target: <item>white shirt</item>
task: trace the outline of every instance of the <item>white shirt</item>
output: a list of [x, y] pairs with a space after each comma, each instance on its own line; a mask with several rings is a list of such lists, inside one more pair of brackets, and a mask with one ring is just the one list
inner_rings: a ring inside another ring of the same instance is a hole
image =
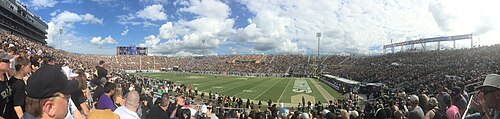
[[75, 104], [74, 103], [71, 98], [69, 98], [68, 103], [68, 112], [65, 118], [66, 119], [74, 119], [74, 117], [72, 116], [74, 116], [73, 112], [77, 110], [77, 108]]
[[130, 110], [124, 106], [121, 106], [117, 108], [114, 112], [116, 114], [122, 119], [140, 119], [137, 113]]
[[61, 67], [64, 72], [68, 78], [69, 79], [70, 78], [71, 70], [69, 67], [70, 66], [64, 66], [62, 67]]

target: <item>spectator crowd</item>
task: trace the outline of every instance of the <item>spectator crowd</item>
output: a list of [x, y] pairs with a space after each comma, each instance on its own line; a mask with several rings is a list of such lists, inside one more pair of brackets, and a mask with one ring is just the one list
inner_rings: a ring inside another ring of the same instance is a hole
[[[8, 119], [63, 118], [89, 119], [112, 118], [140, 119], [230, 118], [253, 119], [274, 118], [306, 119], [313, 118], [381, 118], [439, 119], [478, 118], [500, 118], [500, 76], [497, 72], [500, 56], [496, 51], [500, 51], [500, 45], [467, 49], [400, 53], [369, 57], [339, 56], [323, 56], [319, 58], [301, 55], [244, 55], [185, 57], [136, 56], [107, 56], [75, 54], [52, 48], [5, 32], [1, 32], [0, 45], [0, 90], [2, 111], [0, 117]], [[166, 67], [178, 67], [183, 71], [225, 74], [253, 74], [257, 73], [268, 74], [278, 73], [311, 76], [314, 70], [362, 82], [375, 82], [385, 84], [379, 88], [369, 91], [366, 101], [361, 102], [357, 99], [333, 100], [326, 103], [305, 101], [295, 107], [285, 107], [283, 103], [269, 100], [266, 105], [259, 101], [227, 96], [213, 92], [200, 92], [189, 84], [178, 84], [173, 82], [128, 74], [124, 69], [158, 69]]]

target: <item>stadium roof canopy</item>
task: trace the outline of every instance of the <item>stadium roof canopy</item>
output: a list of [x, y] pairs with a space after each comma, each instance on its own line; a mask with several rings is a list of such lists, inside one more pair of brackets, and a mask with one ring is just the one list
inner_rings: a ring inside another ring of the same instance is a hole
[[357, 81], [356, 81], [343, 78], [339, 77], [326, 74], [327, 75], [323, 75], [326, 77], [331, 78], [344, 83], [352, 85], [357, 85], [361, 83]]
[[417, 44], [432, 42], [450, 41], [460, 40], [465, 39], [472, 39], [472, 34], [466, 34], [464, 35], [447, 36], [437, 37], [429, 38], [414, 40], [401, 42], [395, 43], [390, 44], [386, 45], [383, 46], [384, 49], [389, 48], [391, 48], [401, 46]]

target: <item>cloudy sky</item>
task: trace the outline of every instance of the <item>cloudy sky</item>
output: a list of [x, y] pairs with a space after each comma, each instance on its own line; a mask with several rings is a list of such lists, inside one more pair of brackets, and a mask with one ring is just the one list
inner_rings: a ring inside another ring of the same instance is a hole
[[[500, 8], [495, 0], [348, 0], [19, 0], [49, 25], [47, 42], [54, 47], [77, 53], [114, 55], [116, 46], [141, 46], [150, 48], [150, 54], [177, 56], [202, 55], [251, 54], [315, 54], [317, 50], [318, 40], [315, 33], [322, 33], [320, 41], [320, 54], [377, 54], [382, 52], [382, 45], [389, 44], [391, 39], [395, 42], [451, 35], [474, 34], [474, 40], [473, 45], [489, 45], [499, 43], [499, 32], [500, 14], [496, 13]], [[470, 47], [470, 40], [457, 41], [457, 47], [461, 48]], [[452, 47], [453, 42], [443, 42], [444, 48]], [[431, 43], [426, 46], [434, 47], [437, 43]], [[58, 29], [63, 29], [61, 35]]]

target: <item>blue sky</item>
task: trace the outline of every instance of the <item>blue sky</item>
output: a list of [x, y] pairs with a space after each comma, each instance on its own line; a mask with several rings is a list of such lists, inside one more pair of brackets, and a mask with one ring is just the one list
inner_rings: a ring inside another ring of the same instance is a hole
[[[499, 33], [498, 27], [500, 19], [499, 15], [493, 12], [499, 10], [495, 5], [497, 1], [483, 0], [474, 1], [458, 0], [410, 0], [406, 1], [390, 0], [318, 0], [314, 1], [304, 0], [19, 0], [33, 12], [49, 24], [47, 43], [54, 47], [77, 53], [114, 55], [116, 46], [141, 46], [150, 48], [150, 54], [176, 56], [243, 54], [315, 54], [317, 50], [317, 40], [316, 33], [322, 33], [320, 50], [322, 54], [375, 54], [382, 53], [381, 46], [390, 43], [390, 38], [397, 42], [432, 37], [473, 33], [475, 39], [480, 39], [473, 43], [486, 45], [500, 43], [495, 39]], [[470, 41], [459, 41], [458, 47], [470, 47]], [[445, 48], [453, 44], [444, 42]], [[59, 29], [63, 29], [63, 34], [59, 34]], [[429, 44], [431, 47], [436, 44]]]

